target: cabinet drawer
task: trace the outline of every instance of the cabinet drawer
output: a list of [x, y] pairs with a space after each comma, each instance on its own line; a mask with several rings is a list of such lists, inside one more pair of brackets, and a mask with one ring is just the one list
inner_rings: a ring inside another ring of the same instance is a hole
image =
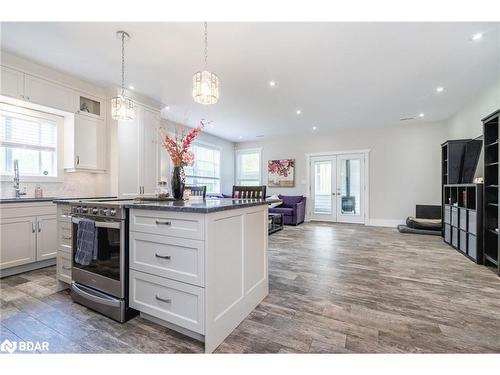
[[477, 260], [477, 238], [475, 235], [469, 234], [468, 237], [468, 249], [467, 253], [469, 256], [475, 260]]
[[451, 210], [451, 225], [457, 227], [458, 227], [458, 208], [456, 207], [452, 207]]
[[459, 228], [465, 231], [467, 231], [467, 210], [464, 208], [460, 208], [459, 213]]
[[468, 210], [468, 231], [473, 234], [476, 235], [477, 233], [477, 215], [476, 211], [472, 210]]
[[458, 228], [452, 227], [452, 245], [457, 248], [458, 246], [458, 237], [459, 239], [458, 232], [460, 230], [456, 229]]
[[71, 254], [69, 254], [65, 252], [59, 251], [57, 255], [57, 276], [58, 280], [65, 282], [69, 284], [71, 283], [71, 268], [72, 264], [71, 259]]
[[204, 286], [204, 242], [202, 241], [156, 235], [137, 232], [130, 232], [130, 268], [152, 274], [200, 286]]
[[201, 334], [204, 334], [204, 289], [199, 287], [132, 270], [130, 270], [130, 287], [129, 294], [131, 307], [160, 319]]
[[447, 224], [445, 224], [444, 229], [444, 238], [445, 242], [449, 243], [450, 245], [451, 241], [451, 226]]
[[67, 228], [60, 226], [59, 231], [59, 248], [67, 252], [71, 252], [72, 242], [72, 237], [71, 230]]
[[132, 209], [130, 216], [130, 231], [132, 231], [185, 238], [191, 239], [204, 240], [204, 224], [203, 215], [199, 215], [184, 213], [181, 214], [173, 212], [158, 211], [152, 210], [144, 210]]
[[459, 233], [459, 250], [464, 253], [468, 252], [467, 251], [467, 232], [460, 230]]
[[444, 223], [449, 224], [451, 223], [451, 207], [449, 205], [445, 205], [444, 210], [444, 217], [443, 219]]

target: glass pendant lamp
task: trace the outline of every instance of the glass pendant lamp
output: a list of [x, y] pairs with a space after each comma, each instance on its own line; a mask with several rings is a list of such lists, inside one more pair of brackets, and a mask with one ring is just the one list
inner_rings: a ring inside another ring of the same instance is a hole
[[204, 53], [205, 63], [205, 70], [196, 72], [193, 77], [193, 88], [192, 95], [195, 102], [206, 105], [218, 103], [219, 95], [219, 80], [216, 74], [207, 70], [208, 54], [208, 40], [207, 21], [204, 24], [204, 39], [205, 49]]
[[121, 67], [122, 71], [121, 82], [121, 95], [116, 96], [111, 99], [111, 115], [114, 120], [123, 121], [129, 121], [134, 119], [135, 105], [134, 101], [130, 98], [126, 97], [124, 94], [125, 68], [125, 61], [124, 48], [125, 38], [129, 39], [130, 35], [124, 31], [117, 31], [117, 36], [121, 38], [122, 46], [122, 56]]

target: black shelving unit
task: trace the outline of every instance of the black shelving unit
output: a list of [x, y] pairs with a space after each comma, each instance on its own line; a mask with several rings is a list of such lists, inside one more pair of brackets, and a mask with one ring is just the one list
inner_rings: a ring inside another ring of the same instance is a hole
[[483, 260], [484, 265], [495, 268], [498, 275], [500, 276], [499, 255], [499, 226], [499, 212], [498, 208], [499, 200], [499, 124], [500, 109], [481, 120], [483, 121], [484, 148], [484, 227]]
[[[448, 184], [458, 184], [462, 182], [461, 179], [462, 168], [463, 164], [466, 145], [472, 139], [462, 139], [458, 140], [449, 140], [441, 144], [442, 153], [442, 174], [441, 172], [442, 180], [441, 191], [444, 192], [443, 187]], [[442, 235], [444, 238], [444, 224], [442, 230]], [[444, 204], [443, 206], [442, 217], [444, 217]], [[442, 197], [442, 202], [444, 202], [444, 194]]]
[[470, 259], [479, 264], [483, 264], [483, 191], [483, 184], [446, 184], [443, 188], [443, 207], [444, 241]]

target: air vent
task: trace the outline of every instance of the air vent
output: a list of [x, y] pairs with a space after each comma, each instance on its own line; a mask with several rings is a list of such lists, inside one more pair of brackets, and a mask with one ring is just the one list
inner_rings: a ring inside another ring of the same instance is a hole
[[400, 118], [400, 121], [407, 121], [412, 120], [415, 118], [413, 117], [408, 117], [406, 118]]

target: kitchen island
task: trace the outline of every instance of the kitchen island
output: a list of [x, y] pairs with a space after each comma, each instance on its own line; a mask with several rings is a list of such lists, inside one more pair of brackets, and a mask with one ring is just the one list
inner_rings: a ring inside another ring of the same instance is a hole
[[267, 243], [268, 239], [267, 219], [268, 209], [267, 203], [262, 200], [228, 199], [208, 199], [203, 201], [157, 202], [133, 202], [124, 206], [129, 209], [129, 306], [139, 311], [142, 317], [204, 342], [206, 352], [212, 352], [265, 297], [268, 293]]

